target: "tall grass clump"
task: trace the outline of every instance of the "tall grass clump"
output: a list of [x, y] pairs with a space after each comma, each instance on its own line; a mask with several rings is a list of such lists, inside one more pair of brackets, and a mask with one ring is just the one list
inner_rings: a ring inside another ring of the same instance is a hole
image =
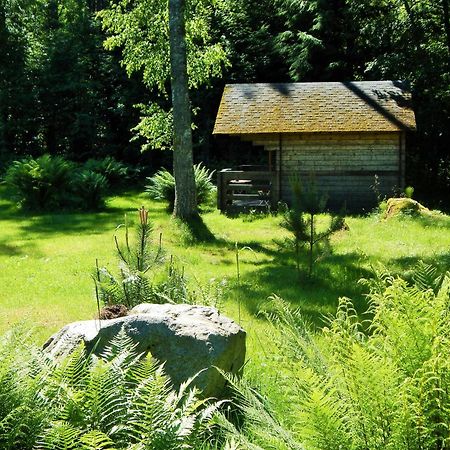
[[450, 272], [441, 276], [430, 266], [421, 264], [415, 268], [411, 283], [384, 272], [380, 273], [370, 283], [370, 320], [364, 321], [359, 318], [351, 301], [345, 298], [340, 299], [337, 313], [319, 334], [313, 332], [298, 310], [293, 310], [280, 298], [274, 297], [272, 302], [273, 312], [269, 317], [279, 331], [279, 344], [285, 359], [285, 368], [290, 374], [286, 394], [292, 404], [291, 410], [299, 442], [307, 449], [444, 449], [450, 446], [450, 339], [449, 325], [450, 313]]
[[[173, 175], [165, 169], [162, 169], [153, 176], [146, 179], [151, 183], [146, 187], [146, 191], [152, 199], [166, 201], [170, 210], [173, 208], [175, 200], [175, 180]], [[200, 163], [195, 165], [194, 166], [194, 174], [197, 198], [197, 203], [199, 206], [207, 203], [215, 189], [212, 179], [214, 172], [208, 169]]]

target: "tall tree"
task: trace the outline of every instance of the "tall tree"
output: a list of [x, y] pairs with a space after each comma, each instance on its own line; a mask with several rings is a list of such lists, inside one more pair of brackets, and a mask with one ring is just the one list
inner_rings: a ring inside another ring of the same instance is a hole
[[34, 145], [37, 133], [36, 120], [30, 112], [36, 110], [36, 100], [33, 85], [37, 55], [39, 51], [37, 44], [37, 38], [40, 28], [42, 2], [30, 0], [0, 0], [0, 158], [1, 162], [10, 159], [28, 147]]
[[[193, 184], [192, 155], [191, 123], [188, 90], [209, 82], [210, 78], [221, 75], [222, 65], [226, 58], [225, 52], [220, 44], [211, 42], [210, 33], [210, 25], [215, 7], [223, 6], [219, 0], [191, 0], [186, 3], [182, 0], [175, 0], [168, 2], [157, 0], [124, 0], [120, 2], [112, 1], [109, 7], [100, 13], [104, 27], [111, 34], [104, 44], [108, 49], [121, 48], [123, 56], [123, 63], [128, 73], [140, 72], [146, 85], [151, 90], [157, 90], [161, 96], [159, 101], [144, 109], [145, 116], [137, 128], [142, 134], [153, 141], [155, 145], [162, 146], [166, 144], [162, 138], [169, 135], [168, 130], [174, 129], [174, 172], [177, 194], [174, 213], [177, 217], [185, 218], [196, 214], [195, 199], [195, 190]], [[169, 80], [172, 88], [173, 112], [177, 115], [169, 114], [160, 107], [165, 105]], [[167, 65], [169, 59], [171, 64]]]

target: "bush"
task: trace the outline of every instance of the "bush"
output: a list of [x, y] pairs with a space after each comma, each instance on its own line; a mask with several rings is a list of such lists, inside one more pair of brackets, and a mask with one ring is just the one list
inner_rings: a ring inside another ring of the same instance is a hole
[[84, 169], [94, 172], [103, 176], [108, 182], [112, 186], [121, 184], [128, 179], [128, 167], [123, 163], [118, 161], [112, 157], [108, 156], [103, 159], [90, 159], [83, 165]]
[[36, 159], [30, 158], [19, 161], [14, 161], [7, 171], [5, 178], [6, 185], [12, 198], [17, 201], [22, 208], [33, 210], [54, 210], [68, 205], [73, 203], [73, 174], [76, 166], [62, 157], [56, 156], [44, 155]]
[[[153, 176], [146, 179], [151, 183], [146, 187], [146, 191], [154, 200], [163, 200], [169, 202], [169, 209], [173, 209], [175, 198], [175, 180], [173, 175], [165, 169], [162, 169]], [[197, 196], [197, 203], [199, 206], [207, 203], [212, 193], [215, 189], [214, 185], [211, 181], [214, 171], [210, 171], [200, 163], [194, 166], [194, 172]]]
[[24, 209], [42, 211], [53, 211], [65, 208], [98, 209], [104, 205], [104, 197], [106, 193], [107, 181], [104, 176], [89, 170], [80, 170], [79, 166], [59, 156], [44, 155], [35, 159], [31, 158], [13, 162], [7, 171], [5, 181], [10, 196]]
[[107, 179], [102, 175], [91, 170], [84, 170], [75, 173], [74, 176], [73, 186], [80, 205], [84, 210], [96, 210], [104, 207], [104, 197], [106, 193], [108, 185]]

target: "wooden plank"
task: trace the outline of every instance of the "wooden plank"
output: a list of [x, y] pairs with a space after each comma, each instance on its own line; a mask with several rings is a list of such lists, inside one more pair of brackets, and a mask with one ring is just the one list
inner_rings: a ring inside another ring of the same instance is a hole
[[310, 171], [289, 171], [285, 172], [285, 176], [289, 173], [303, 177], [307, 178], [311, 176], [311, 174], [316, 177], [326, 177], [330, 176], [332, 177], [355, 176], [359, 177], [376, 176], [374, 175], [383, 176], [398, 176], [398, 170], [316, 170], [312, 172]]
[[265, 198], [265, 196], [261, 196], [260, 194], [256, 193], [247, 193], [243, 194], [228, 194], [226, 195], [227, 199], [238, 199], [236, 200], [243, 199], [259, 199], [264, 200]]
[[247, 191], [264, 190], [268, 190], [272, 187], [269, 183], [263, 184], [232, 184], [230, 183], [227, 187], [227, 191]]

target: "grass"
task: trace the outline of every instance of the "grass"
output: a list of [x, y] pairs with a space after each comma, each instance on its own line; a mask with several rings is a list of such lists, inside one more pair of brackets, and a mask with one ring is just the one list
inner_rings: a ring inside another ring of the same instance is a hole
[[[450, 268], [450, 218], [443, 215], [428, 219], [406, 217], [385, 221], [374, 215], [366, 217], [347, 217], [349, 231], [338, 232], [332, 239], [333, 253], [321, 257], [315, 268], [315, 275], [311, 281], [306, 276], [298, 277], [291, 252], [278, 246], [274, 240], [282, 241], [288, 233], [279, 226], [280, 216], [227, 218], [215, 210], [203, 214], [202, 221], [189, 225], [175, 222], [167, 212], [163, 204], [151, 201], [146, 195], [131, 190], [109, 198], [107, 211], [99, 213], [64, 213], [35, 215], [18, 212], [7, 200], [0, 200], [1, 233], [0, 238], [0, 275], [1, 297], [0, 334], [17, 322], [24, 320], [36, 326], [38, 339], [43, 341], [52, 333], [68, 322], [93, 318], [96, 312], [91, 274], [97, 257], [100, 263], [113, 270], [118, 266], [114, 250], [113, 235], [116, 226], [122, 222], [125, 212], [134, 220], [134, 212], [142, 205], [149, 209], [156, 239], [162, 232], [164, 246], [168, 254], [174, 254], [178, 266], [183, 266], [188, 277], [201, 283], [207, 283], [212, 279], [228, 279], [228, 287], [225, 310], [228, 315], [238, 320], [238, 302], [242, 309], [241, 323], [249, 332], [249, 355], [257, 364], [264, 364], [264, 352], [273, 352], [266, 336], [265, 322], [256, 315], [261, 306], [271, 294], [276, 293], [302, 310], [317, 326], [322, 324], [323, 316], [334, 312], [339, 296], [348, 296], [355, 300], [360, 313], [366, 310], [364, 287], [357, 283], [360, 278], [370, 276], [374, 265], [382, 264], [402, 274], [419, 260], [432, 262], [444, 268]], [[241, 278], [240, 289], [236, 287], [235, 243], [239, 248]]]

